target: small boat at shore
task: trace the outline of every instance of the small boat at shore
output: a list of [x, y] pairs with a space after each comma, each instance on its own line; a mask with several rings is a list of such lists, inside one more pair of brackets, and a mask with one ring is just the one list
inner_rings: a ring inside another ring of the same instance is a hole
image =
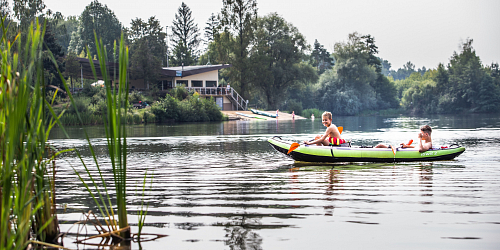
[[236, 112], [236, 114], [242, 116], [250, 118], [258, 119], [267, 120], [266, 118], [259, 117], [246, 114], [240, 112]]
[[276, 118], [276, 115], [274, 114], [269, 113], [262, 111], [254, 109], [251, 109], [251, 112], [255, 114], [262, 115], [274, 118]]
[[287, 153], [293, 141], [283, 140], [279, 135], [267, 140], [274, 149], [290, 157], [296, 161], [307, 162], [392, 162], [404, 162], [427, 161], [451, 160], [463, 153], [465, 148], [457, 145], [453, 145], [446, 147], [434, 148], [422, 153], [412, 148], [398, 148], [393, 152], [391, 148], [356, 147], [351, 147], [350, 143], [346, 143], [345, 146], [328, 146], [302, 145], [297, 148], [288, 154]]

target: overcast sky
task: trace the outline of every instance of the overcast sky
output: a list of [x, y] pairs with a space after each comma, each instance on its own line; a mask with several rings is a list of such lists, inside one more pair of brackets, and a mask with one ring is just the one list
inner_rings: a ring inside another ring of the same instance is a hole
[[[418, 67], [436, 68], [439, 63], [447, 64], [454, 51], [459, 51], [460, 43], [469, 38], [474, 39], [473, 46], [484, 65], [500, 61], [500, 0], [393, 0], [258, 0], [258, 13], [261, 17], [275, 11], [299, 29], [311, 46], [316, 38], [328, 51], [333, 52], [333, 46], [336, 42], [345, 41], [349, 33], [356, 31], [361, 34], [371, 34], [375, 39], [375, 43], [379, 48], [379, 56], [392, 64], [392, 69], [398, 69], [409, 60]], [[131, 19], [138, 17], [144, 19], [154, 16], [165, 26], [170, 26], [182, 1], [140, 0], [99, 0], [110, 8], [124, 26], [129, 27]], [[201, 32], [211, 13], [217, 14], [222, 9], [222, 0], [184, 0], [190, 8]], [[64, 16], [79, 15], [92, 0], [43, 0], [49, 9], [62, 12]]]

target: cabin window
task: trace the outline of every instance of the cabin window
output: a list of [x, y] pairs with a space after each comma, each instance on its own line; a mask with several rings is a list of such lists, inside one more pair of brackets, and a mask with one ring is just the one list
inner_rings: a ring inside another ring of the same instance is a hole
[[217, 81], [206, 81], [206, 87], [217, 87]]
[[176, 86], [182, 86], [187, 87], [188, 85], [188, 81], [186, 80], [177, 80], [176, 82]]
[[196, 80], [192, 80], [191, 83], [192, 83], [192, 87], [203, 87], [203, 81]]

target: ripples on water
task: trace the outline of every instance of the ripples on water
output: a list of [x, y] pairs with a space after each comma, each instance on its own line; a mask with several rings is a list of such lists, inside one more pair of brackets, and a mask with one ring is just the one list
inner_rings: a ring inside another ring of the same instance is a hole
[[[498, 249], [500, 228], [500, 189], [499, 152], [500, 140], [499, 119], [482, 118], [476, 127], [452, 125], [464, 118], [457, 117], [444, 120], [430, 117], [425, 119], [401, 118], [354, 122], [344, 121], [344, 136], [364, 145], [402, 142], [414, 138], [420, 124], [424, 122], [434, 124], [434, 144], [446, 145], [457, 143], [466, 146], [467, 150], [455, 160], [429, 163], [383, 164], [362, 163], [329, 165], [296, 163], [273, 150], [265, 140], [275, 134], [297, 140], [303, 140], [323, 131], [320, 122], [300, 121], [294, 122], [245, 122], [204, 125], [208, 135], [203, 136], [203, 131], [193, 132], [189, 125], [170, 126], [170, 132], [160, 131], [161, 126], [143, 135], [144, 128], [134, 127], [128, 142], [130, 153], [128, 160], [129, 223], [137, 225], [137, 213], [142, 197], [136, 190], [140, 188], [146, 170], [154, 175], [153, 186], [146, 191], [145, 200], [149, 206], [144, 232], [170, 235], [159, 240], [141, 244], [146, 249], [165, 247], [180, 249], [321, 249], [325, 248], [356, 249]], [[70, 209], [60, 212], [61, 230], [65, 231], [75, 222], [81, 219], [81, 210], [95, 209], [92, 201], [70, 166], [82, 170], [81, 163], [70, 154], [58, 161], [58, 204], [66, 203]], [[59, 148], [75, 146], [84, 153], [86, 162], [91, 161], [82, 139], [65, 140], [55, 139], [51, 142]], [[105, 169], [105, 178], [111, 180], [109, 161], [106, 157], [104, 139], [94, 139], [99, 158]], [[64, 244], [72, 247], [70, 237]]]

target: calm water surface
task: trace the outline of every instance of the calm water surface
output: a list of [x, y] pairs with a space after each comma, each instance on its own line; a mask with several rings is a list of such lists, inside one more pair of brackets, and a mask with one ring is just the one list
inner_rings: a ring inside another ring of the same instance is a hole
[[[275, 135], [299, 141], [309, 139], [325, 130], [320, 121], [300, 120], [294, 121], [235, 121], [219, 123], [129, 126], [128, 195], [129, 223], [137, 226], [137, 212], [140, 208], [141, 194], [137, 191], [141, 185], [145, 171], [155, 174], [152, 186], [147, 188], [145, 198], [149, 212], [143, 232], [165, 234], [169, 236], [155, 241], [142, 243], [144, 249], [375, 249], [500, 249], [500, 117], [496, 115], [470, 115], [465, 116], [391, 117], [334, 117], [334, 123], [344, 127], [343, 138], [351, 138], [356, 145], [375, 145], [382, 142], [396, 144], [414, 139], [421, 125], [428, 124], [433, 127], [433, 145], [459, 144], [466, 147], [466, 152], [453, 161], [392, 164], [375, 164], [371, 163], [326, 165], [297, 163], [275, 151], [265, 140]], [[67, 204], [67, 210], [60, 209], [61, 230], [75, 232], [78, 227], [70, 227], [82, 218], [82, 211], [97, 210], [84, 187], [73, 172], [73, 168], [84, 171], [75, 155], [67, 154], [58, 160], [57, 188], [59, 204]], [[87, 163], [92, 163], [81, 128], [66, 128], [71, 139], [66, 139], [61, 130], [54, 130], [51, 143], [60, 149], [75, 147], [81, 151]], [[89, 126], [88, 131], [105, 171], [104, 175], [109, 181], [112, 176], [106, 154], [104, 129]], [[65, 246], [73, 248], [93, 248], [73, 245], [74, 235], [65, 238]], [[133, 243], [134, 250], [140, 246]]]

